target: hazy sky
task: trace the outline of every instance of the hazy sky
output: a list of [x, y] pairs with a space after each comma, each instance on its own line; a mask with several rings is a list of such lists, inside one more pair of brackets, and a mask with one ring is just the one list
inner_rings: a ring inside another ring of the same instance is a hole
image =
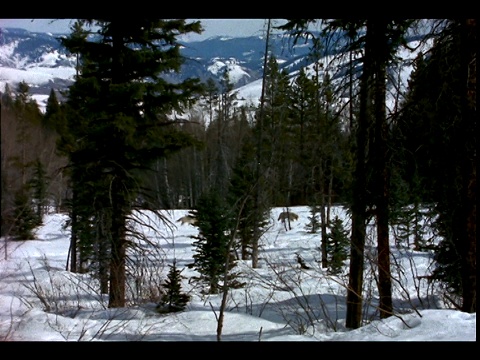
[[[239, 37], [257, 35], [263, 35], [266, 29], [266, 19], [188, 19], [191, 20], [200, 20], [204, 29], [202, 35], [192, 35], [191, 40], [200, 40], [215, 36], [232, 36]], [[17, 27], [36, 32], [65, 33], [70, 33], [70, 27], [73, 22], [71, 19], [0, 19], [0, 27]], [[282, 20], [273, 20], [272, 25], [279, 25]]]

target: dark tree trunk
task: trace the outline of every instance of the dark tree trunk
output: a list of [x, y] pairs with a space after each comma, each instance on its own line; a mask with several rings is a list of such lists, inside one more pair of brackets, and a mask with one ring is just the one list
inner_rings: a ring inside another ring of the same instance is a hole
[[112, 192], [112, 203], [111, 240], [110, 284], [109, 295], [109, 307], [112, 308], [124, 307], [125, 305], [126, 257], [126, 211], [125, 200], [122, 195], [121, 184], [117, 184]]
[[98, 274], [100, 285], [100, 290], [102, 294], [107, 294], [109, 290], [109, 274], [108, 270], [109, 264], [109, 255], [108, 251], [110, 243], [110, 237], [111, 215], [108, 211], [108, 209], [99, 211], [99, 221], [96, 223], [99, 228], [97, 232], [98, 236], [97, 244], [98, 248], [98, 262], [99, 266], [98, 270]]
[[321, 250], [322, 268], [328, 268], [327, 239], [327, 230], [326, 213], [325, 209], [326, 205], [325, 198], [325, 188], [324, 184], [325, 178], [324, 173], [325, 175], [324, 168], [324, 161], [320, 161], [319, 169], [320, 171], [319, 181], [320, 185], [320, 208], [321, 230]]
[[262, 161], [264, 160], [262, 156], [263, 128], [264, 105], [266, 74], [268, 54], [271, 22], [269, 18], [267, 25], [267, 30], [264, 60], [262, 90], [260, 102], [260, 113], [258, 121], [260, 122], [258, 127], [259, 131], [257, 147], [256, 162], [256, 182], [254, 198], [254, 213], [255, 217], [254, 221], [255, 223], [253, 232], [252, 247], [252, 268], [258, 268], [258, 257], [259, 249], [258, 245], [261, 234], [260, 226], [262, 215], [262, 206], [260, 198], [263, 190], [263, 178], [262, 171], [263, 173]]
[[392, 315], [393, 307], [392, 303], [391, 290], [390, 254], [389, 241], [389, 212], [388, 205], [389, 181], [387, 161], [387, 145], [388, 129], [386, 121], [386, 110], [385, 106], [386, 96], [386, 66], [388, 47], [386, 34], [387, 28], [387, 24], [385, 20], [381, 19], [378, 21], [372, 21], [371, 27], [373, 40], [374, 56], [374, 69], [371, 70], [375, 73], [375, 99], [374, 103], [375, 109], [375, 127], [372, 156], [375, 157], [373, 174], [375, 185], [372, 190], [375, 191], [374, 197], [376, 204], [377, 232], [378, 266], [379, 277], [378, 286], [380, 301], [379, 299], [380, 318], [386, 318]]
[[77, 211], [75, 203], [76, 194], [76, 190], [74, 189], [72, 196], [71, 219], [71, 235], [69, 251], [70, 261], [70, 271], [76, 273], [77, 271], [77, 236], [78, 230]]
[[462, 262], [462, 294], [463, 300], [462, 307], [462, 311], [470, 313], [476, 313], [476, 196], [476, 129], [476, 28], [476, 19], [467, 19], [462, 22], [461, 53], [461, 64], [464, 76], [465, 92], [462, 105], [462, 118], [464, 122], [465, 155], [462, 164], [463, 189], [462, 193], [463, 201], [461, 202], [463, 218], [465, 219], [465, 223], [459, 227], [466, 230], [459, 238], [462, 243], [460, 246]]
[[334, 158], [332, 157], [330, 173], [329, 179], [328, 192], [327, 211], [326, 216], [326, 220], [327, 226], [329, 226], [331, 221], [331, 211], [333, 200], [333, 182]]
[[347, 291], [347, 300], [346, 327], [353, 329], [361, 327], [362, 317], [362, 297], [366, 224], [366, 177], [365, 152], [367, 141], [367, 132], [371, 119], [370, 89], [371, 85], [371, 64], [372, 52], [371, 43], [369, 40], [371, 31], [367, 22], [367, 36], [361, 81], [360, 98], [360, 109], [356, 129], [356, 162], [353, 177], [353, 194], [351, 210], [352, 214], [352, 223], [351, 246], [349, 279], [349, 283]]
[[[127, 195], [124, 190], [129, 187], [126, 180], [128, 176], [124, 172], [126, 168], [120, 167], [125, 157], [124, 138], [119, 138], [116, 143], [112, 143], [112, 147], [117, 149], [117, 156], [118, 162], [116, 171], [114, 171], [112, 179], [111, 205], [112, 211], [111, 230], [111, 251], [110, 274], [109, 303], [110, 308], [125, 307], [126, 268], [126, 237]], [[123, 57], [121, 51], [124, 45], [119, 22], [114, 20], [111, 24], [113, 49], [112, 64], [112, 84], [120, 84], [124, 83], [123, 69]], [[111, 122], [115, 123], [114, 118]], [[114, 117], [117, 114], [110, 115]]]

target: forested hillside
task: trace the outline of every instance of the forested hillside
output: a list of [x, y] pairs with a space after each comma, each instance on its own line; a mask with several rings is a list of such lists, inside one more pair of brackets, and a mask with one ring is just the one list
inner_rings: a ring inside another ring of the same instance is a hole
[[[10, 83], [11, 87], [15, 87], [22, 79], [31, 86], [30, 93], [38, 97], [48, 96], [52, 87], [60, 93], [73, 83], [76, 64], [76, 56], [69, 52], [60, 40], [68, 35], [66, 34], [37, 33], [15, 28], [0, 28], [0, 92], [5, 83]], [[263, 55], [265, 43], [264, 36], [255, 36], [235, 38], [214, 37], [201, 41], [179, 41], [181, 54], [185, 60], [181, 66], [181, 71], [162, 73], [160, 76], [174, 83], [182, 81], [189, 78], [196, 77], [203, 81], [210, 79], [218, 86], [225, 71], [229, 72], [231, 81], [236, 89], [262, 77]], [[288, 68], [289, 72], [295, 71], [309, 63], [308, 54], [312, 43], [311, 39], [294, 46], [289, 38], [280, 34], [270, 36], [270, 50], [278, 58], [281, 67]], [[91, 34], [93, 38], [99, 35]], [[336, 50], [332, 48], [328, 53]]]
[[[430, 280], [442, 282], [452, 306], [467, 312], [476, 312], [476, 20], [436, 20], [425, 37], [434, 41], [429, 51], [416, 56], [406, 91], [396, 86], [402, 66], [396, 66], [398, 51], [416, 51], [407, 47], [406, 36], [419, 30], [419, 20], [324, 20], [324, 39], [336, 40], [338, 67], [327, 68], [322, 59], [327, 44], [313, 41], [310, 68], [301, 68], [294, 79], [280, 66], [277, 58], [268, 51], [270, 37], [266, 37], [260, 104], [240, 106], [227, 72], [219, 83], [191, 78], [173, 84], [160, 74], [180, 71], [183, 60], [176, 35], [199, 30], [198, 24], [172, 20], [138, 20], [125, 27], [113, 21], [98, 20], [100, 42], [89, 39], [89, 22], [78, 21], [62, 44], [78, 57], [77, 77], [61, 104], [52, 88], [45, 114], [28, 95], [28, 85], [22, 82], [14, 89], [7, 87], [2, 95], [1, 117], [2, 235], [13, 239], [32, 239], [32, 229], [39, 224], [45, 211], [67, 212], [71, 218], [70, 271], [94, 273], [100, 280], [102, 293], [110, 294], [109, 307], [125, 306], [125, 284], [129, 264], [126, 249], [132, 237], [143, 237], [131, 229], [132, 214], [135, 209], [190, 209], [200, 230], [197, 268], [214, 278], [229, 269], [234, 241], [241, 246], [241, 259], [251, 259], [253, 268], [258, 264], [258, 247], [268, 211], [273, 207], [310, 206], [314, 226], [320, 230], [322, 267], [328, 267], [333, 249], [327, 242], [332, 204], [342, 204], [350, 209], [349, 252], [350, 267], [346, 326], [353, 329], [361, 325], [364, 251], [366, 223], [374, 219], [377, 234], [379, 310], [382, 317], [392, 316], [389, 238], [392, 225], [402, 226], [406, 237], [413, 236], [417, 250], [434, 248], [438, 267]], [[285, 34], [298, 41], [308, 36], [308, 20], [296, 19], [282, 26]], [[421, 223], [426, 215], [435, 230], [436, 243], [423, 241]]]

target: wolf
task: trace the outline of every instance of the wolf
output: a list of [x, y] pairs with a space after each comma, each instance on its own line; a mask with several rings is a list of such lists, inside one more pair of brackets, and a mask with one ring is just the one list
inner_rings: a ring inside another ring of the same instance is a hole
[[197, 218], [194, 217], [190, 215], [186, 215], [178, 219], [177, 222], [181, 222], [181, 225], [186, 224], [184, 223], [194, 225], [197, 223]]
[[295, 221], [298, 220], [298, 216], [296, 213], [292, 212], [288, 211], [290, 212], [282, 212], [280, 213], [277, 221], [281, 221], [283, 224], [287, 218], [288, 219], [291, 221]]

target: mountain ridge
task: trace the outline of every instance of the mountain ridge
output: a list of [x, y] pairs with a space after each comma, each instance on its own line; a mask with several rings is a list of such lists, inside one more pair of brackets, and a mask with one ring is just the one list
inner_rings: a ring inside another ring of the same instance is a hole
[[[39, 33], [17, 28], [2, 28], [0, 32], [0, 93], [4, 91], [5, 85], [9, 84], [10, 90], [14, 91], [19, 81], [25, 81], [30, 87], [30, 93], [44, 111], [49, 94], [52, 89], [56, 90], [58, 99], [62, 101], [64, 92], [74, 82], [76, 57], [68, 53], [59, 40], [64, 34]], [[162, 75], [167, 80], [174, 83], [180, 82], [188, 78], [198, 78], [204, 82], [211, 78], [216, 84], [220, 93], [224, 90], [222, 86], [224, 71], [228, 71], [230, 81], [240, 100], [237, 105], [257, 105], [260, 98], [266, 40], [263, 35], [244, 37], [227, 37], [217, 36], [199, 41], [180, 41], [181, 53], [185, 60], [179, 72]], [[273, 34], [269, 39], [269, 52], [276, 57], [280, 71], [285, 70], [292, 80], [302, 68], [313, 77], [313, 60], [310, 55], [313, 41], [309, 40], [294, 45], [287, 34]], [[399, 50], [399, 55], [402, 61], [390, 68], [388, 72], [397, 71], [400, 75], [389, 79], [397, 78], [398, 83], [393, 85], [393, 89], [405, 89], [412, 69], [412, 60], [418, 52], [423, 51], [420, 47], [417, 52], [409, 53], [405, 50]], [[342, 68], [345, 60], [336, 59], [333, 63], [334, 55], [340, 54], [342, 46], [338, 44], [329, 51], [323, 51], [323, 57], [319, 60], [324, 66], [322, 72], [329, 71], [332, 79], [337, 82], [344, 77]], [[409, 44], [417, 42], [421, 35], [410, 37]], [[395, 101], [391, 98], [387, 102]]]
[[[59, 91], [64, 90], [74, 81], [76, 58], [67, 52], [58, 39], [69, 34], [57, 34], [34, 32], [17, 28], [2, 28], [0, 34], [0, 91], [4, 91], [5, 83], [9, 84], [12, 91], [20, 81], [25, 81], [31, 88], [32, 95], [47, 96], [53, 88]], [[211, 78], [220, 88], [225, 68], [235, 89], [261, 78], [266, 39], [262, 36], [238, 37], [227, 37], [215, 36], [201, 41], [179, 41], [181, 48], [181, 53], [185, 60], [179, 73], [164, 75], [168, 80], [177, 83], [189, 78], [196, 77], [203, 81]], [[272, 35], [269, 49], [277, 58], [281, 66], [291, 66], [296, 63], [295, 68], [299, 68], [305, 64], [302, 60], [309, 54], [308, 45], [304, 45], [287, 49], [285, 35]], [[40, 74], [45, 73], [32, 80], [32, 73]]]

